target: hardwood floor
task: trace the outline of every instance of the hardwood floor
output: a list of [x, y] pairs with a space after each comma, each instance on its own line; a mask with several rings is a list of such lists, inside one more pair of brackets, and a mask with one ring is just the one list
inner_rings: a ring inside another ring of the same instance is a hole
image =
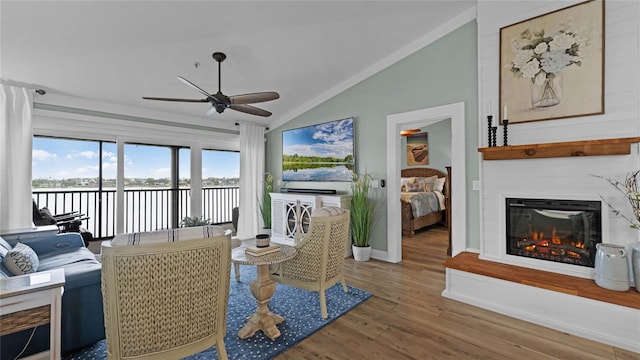
[[639, 354], [581, 338], [465, 304], [444, 298], [440, 295], [445, 286], [444, 261], [448, 259], [446, 252], [446, 228], [436, 227], [418, 233], [415, 238], [403, 238], [403, 263], [394, 264], [373, 260], [366, 262], [356, 262], [352, 259], [347, 259], [345, 267], [346, 280], [348, 284], [373, 293], [373, 297], [323, 328], [275, 359], [294, 359], [468, 359], [612, 359], [623, 360], [640, 359]]

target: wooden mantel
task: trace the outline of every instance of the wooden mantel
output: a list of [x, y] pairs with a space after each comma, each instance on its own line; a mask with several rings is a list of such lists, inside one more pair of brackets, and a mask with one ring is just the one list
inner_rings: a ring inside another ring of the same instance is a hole
[[582, 156], [619, 155], [627, 155], [631, 153], [631, 144], [640, 142], [640, 137], [630, 137], [628, 138], [621, 138], [577, 141], [521, 145], [488, 147], [478, 148], [478, 152], [482, 152], [484, 160], [534, 159], [539, 158], [573, 157]]

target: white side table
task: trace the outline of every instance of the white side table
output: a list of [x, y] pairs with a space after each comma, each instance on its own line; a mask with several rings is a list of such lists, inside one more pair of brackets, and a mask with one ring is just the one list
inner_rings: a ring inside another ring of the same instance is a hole
[[[51, 271], [40, 272], [0, 279], [0, 336], [50, 323], [50, 347], [48, 354], [50, 359], [61, 359], [61, 300], [65, 278], [64, 269], [56, 269]], [[32, 357], [44, 357], [47, 352], [34, 355]]]

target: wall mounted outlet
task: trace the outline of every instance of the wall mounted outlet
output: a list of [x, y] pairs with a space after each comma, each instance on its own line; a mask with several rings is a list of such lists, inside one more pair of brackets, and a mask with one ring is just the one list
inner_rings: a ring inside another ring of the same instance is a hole
[[379, 188], [380, 186], [380, 180], [375, 180], [375, 179], [371, 181], [371, 187], [374, 188]]
[[477, 191], [480, 190], [480, 181], [478, 180], [474, 180], [472, 183], [473, 190]]

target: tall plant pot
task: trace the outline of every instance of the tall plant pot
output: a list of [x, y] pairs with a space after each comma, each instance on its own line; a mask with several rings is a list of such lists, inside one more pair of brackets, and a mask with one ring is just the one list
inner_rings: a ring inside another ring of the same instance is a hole
[[354, 260], [359, 261], [369, 261], [371, 252], [371, 246], [362, 247], [358, 247], [354, 245], [352, 245], [352, 250], [354, 258]]

